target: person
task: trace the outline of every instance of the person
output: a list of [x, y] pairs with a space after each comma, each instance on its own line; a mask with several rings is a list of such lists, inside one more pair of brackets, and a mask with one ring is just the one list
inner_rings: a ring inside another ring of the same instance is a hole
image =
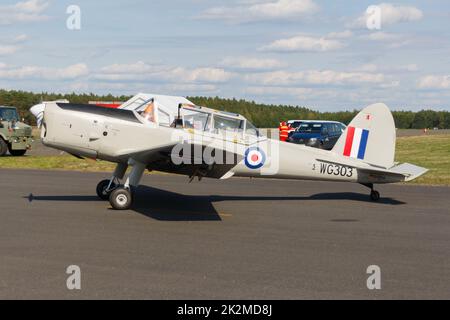
[[289, 132], [289, 128], [286, 122], [285, 123], [284, 121], [280, 123], [279, 129], [280, 141], [286, 142], [288, 138]]
[[152, 103], [148, 104], [143, 114], [143, 116], [146, 120], [151, 122], [155, 122], [154, 107], [154, 102], [150, 102]]

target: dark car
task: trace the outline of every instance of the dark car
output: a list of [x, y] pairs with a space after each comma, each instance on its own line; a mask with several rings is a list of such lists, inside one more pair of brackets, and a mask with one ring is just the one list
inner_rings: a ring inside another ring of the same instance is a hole
[[337, 142], [340, 137], [345, 130], [346, 126], [340, 122], [322, 121], [304, 121], [296, 130], [296, 131], [288, 137], [288, 142], [292, 143], [299, 144], [322, 149], [331, 150]]

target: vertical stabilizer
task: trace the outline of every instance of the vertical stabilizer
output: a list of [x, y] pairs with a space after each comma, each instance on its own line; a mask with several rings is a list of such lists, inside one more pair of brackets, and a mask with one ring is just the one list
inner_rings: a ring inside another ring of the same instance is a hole
[[354, 159], [360, 160], [372, 165], [384, 168], [390, 168], [394, 166], [396, 139], [396, 134], [395, 123], [392, 114], [389, 109], [385, 104], [379, 103], [370, 106], [361, 111], [352, 121], [335, 146], [332, 151], [337, 154]]

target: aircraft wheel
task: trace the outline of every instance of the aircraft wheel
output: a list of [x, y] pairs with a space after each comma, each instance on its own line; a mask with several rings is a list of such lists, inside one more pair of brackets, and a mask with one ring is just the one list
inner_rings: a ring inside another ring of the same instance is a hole
[[377, 191], [374, 190], [372, 191], [370, 196], [372, 201], [377, 202], [380, 200], [380, 193]]
[[112, 191], [113, 190], [117, 187], [115, 183], [113, 182], [111, 185], [111, 190], [107, 191], [106, 191], [109, 185], [110, 181], [111, 180], [103, 180], [97, 185], [96, 190], [98, 197], [103, 200], [108, 200], [110, 195]]
[[122, 187], [116, 189], [110, 194], [109, 201], [114, 210], [127, 210], [131, 208], [132, 204], [132, 194], [130, 190]]

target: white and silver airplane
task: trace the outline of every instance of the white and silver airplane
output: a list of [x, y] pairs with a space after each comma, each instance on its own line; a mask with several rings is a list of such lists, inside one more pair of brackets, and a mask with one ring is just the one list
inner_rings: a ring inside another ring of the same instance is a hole
[[[192, 180], [206, 178], [227, 179], [233, 177], [258, 177], [276, 179], [319, 180], [358, 183], [370, 188], [372, 201], [380, 200], [380, 193], [374, 190], [374, 185], [411, 181], [426, 173], [427, 169], [410, 164], [395, 164], [396, 131], [393, 116], [385, 104], [374, 104], [361, 111], [349, 125], [333, 149], [329, 151], [267, 139], [243, 116], [192, 105], [191, 101], [169, 98], [162, 104], [158, 98], [143, 95], [140, 102], [131, 103], [118, 109], [103, 108], [96, 106], [55, 102], [47, 103], [31, 111], [41, 117], [42, 125], [41, 138], [44, 145], [66, 152], [80, 158], [86, 157], [117, 163], [116, 169], [109, 179], [101, 181], [97, 187], [97, 195], [104, 200], [108, 200], [114, 209], [127, 210], [133, 205], [133, 191], [139, 184], [146, 169], [185, 175]], [[132, 168], [124, 180], [128, 167]]]

